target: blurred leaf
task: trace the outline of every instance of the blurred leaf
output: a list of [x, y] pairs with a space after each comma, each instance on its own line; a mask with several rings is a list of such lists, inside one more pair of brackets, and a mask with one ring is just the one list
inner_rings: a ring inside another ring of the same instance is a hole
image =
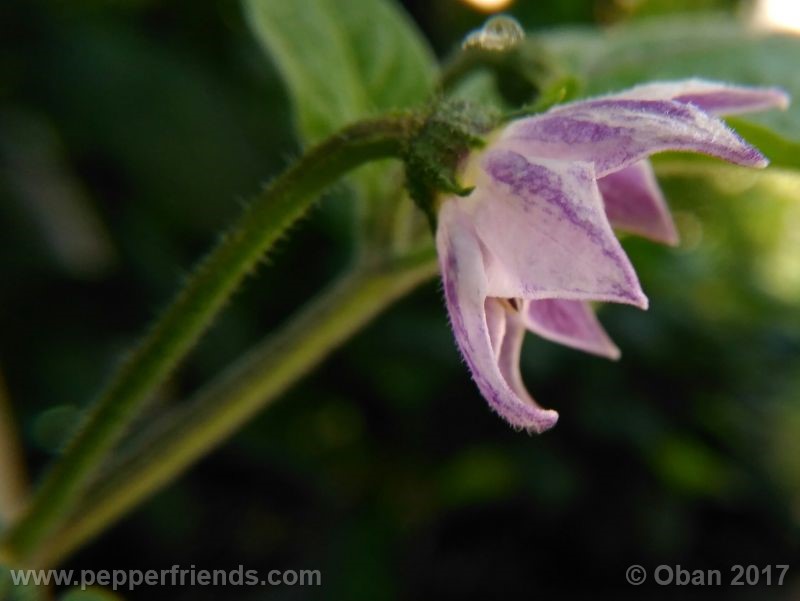
[[0, 565], [0, 598], [4, 601], [43, 601], [46, 597], [48, 591], [47, 587], [35, 585], [31, 583], [24, 585], [21, 584], [15, 585], [12, 578], [11, 568], [4, 565]]
[[32, 429], [32, 438], [40, 448], [51, 453], [56, 453], [64, 444], [77, 426], [80, 416], [80, 410], [75, 405], [57, 405], [43, 411], [35, 418]]
[[[64, 165], [76, 167], [76, 174], [107, 222], [120, 254], [133, 256], [141, 271], [159, 279], [165, 288], [173, 289], [175, 272], [186, 260], [175, 262], [175, 244], [184, 235], [207, 236], [236, 209], [235, 198], [256, 189], [265, 176], [286, 162], [276, 148], [285, 147], [292, 141], [282, 123], [286, 120], [285, 101], [279, 94], [259, 95], [261, 88], [242, 82], [241, 65], [231, 59], [221, 68], [172, 39], [141, 36], [131, 22], [117, 18], [54, 18], [52, 40], [43, 48], [38, 62], [33, 62], [25, 68], [40, 79], [41, 92], [47, 100], [46, 112], [28, 111], [53, 127], [65, 150]], [[147, 222], [149, 210], [159, 211], [155, 222]], [[265, 86], [276, 87], [276, 80], [266, 77]]]
[[299, 131], [306, 141], [314, 141], [331, 133], [345, 124], [374, 112], [409, 107], [424, 101], [432, 89], [434, 78], [434, 62], [431, 52], [408, 18], [388, 0], [297, 0], [290, 2], [267, 0], [244, 0], [248, 20], [257, 37], [274, 60], [285, 79], [295, 106]]
[[[796, 99], [800, 97], [800, 72], [796, 69], [800, 60], [800, 37], [769, 35], [748, 29], [741, 23], [728, 17], [711, 14], [664, 18], [653, 18], [603, 31], [591, 29], [568, 29], [547, 34], [542, 37], [551, 52], [565, 60], [585, 82], [585, 94], [591, 95], [616, 90], [647, 81], [696, 77], [753, 85], [782, 86]], [[768, 126], [791, 138], [800, 140], [800, 103], [796, 102], [787, 112], [773, 111], [748, 118]]]
[[0, 177], [8, 181], [16, 198], [38, 226], [40, 236], [48, 247], [53, 257], [70, 274], [77, 277], [97, 277], [115, 261], [115, 252], [109, 235], [83, 187], [65, 161], [64, 149], [57, 133], [49, 122], [36, 115], [22, 111], [5, 110], [0, 113], [0, 121], [6, 134], [0, 145], [0, 162], [3, 166]]
[[727, 121], [743, 138], [756, 147], [769, 159], [771, 167], [779, 167], [800, 170], [800, 143], [789, 140], [778, 133], [762, 125], [748, 122], [738, 118], [732, 118]]
[[494, 448], [481, 448], [475, 447], [459, 454], [448, 464], [444, 466], [438, 479], [440, 483], [442, 496], [445, 502], [451, 504], [467, 504], [486, 501], [506, 496], [514, 489], [518, 479], [514, 466], [507, 455]]
[[[770, 167], [794, 170], [800, 170], [800, 143], [788, 139], [778, 132], [760, 124], [749, 122], [739, 117], [726, 119], [730, 126], [740, 135], [751, 144], [760, 150], [770, 161]], [[685, 165], [691, 171], [696, 172], [698, 168], [713, 170], [727, 166], [719, 159], [697, 154], [678, 152], [670, 152], [659, 155], [654, 160], [655, 164], [670, 165], [673, 172], [679, 171], [678, 165]]]
[[714, 496], [724, 494], [730, 490], [734, 476], [725, 458], [718, 455], [711, 449], [696, 440], [689, 438], [672, 437], [664, 441], [652, 459], [656, 471], [669, 484], [672, 489], [699, 496]]
[[765, 325], [778, 319], [776, 312], [780, 306], [784, 312], [782, 329], [799, 322], [796, 307], [800, 302], [800, 264], [797, 260], [797, 250], [800, 246], [800, 206], [797, 193], [800, 188], [800, 173], [793, 170], [771, 169], [759, 171], [722, 164], [683, 162], [680, 157], [669, 155], [655, 161], [656, 169], [681, 231], [683, 260], [665, 269], [650, 268], [647, 276], [649, 288], [660, 287], [654, 295], [691, 305], [693, 310], [708, 320]]
[[800, 399], [798, 395], [800, 380], [796, 376], [789, 381], [783, 398], [778, 397], [778, 402], [769, 405], [770, 422], [768, 427], [770, 432], [761, 451], [766, 469], [786, 493], [791, 503], [790, 510], [796, 522], [800, 523]]
[[[800, 143], [785, 138], [780, 133], [760, 124], [748, 122], [740, 118], [727, 118], [728, 123], [735, 131], [751, 144], [757, 148], [769, 159], [771, 168], [779, 168], [791, 170], [800, 170]], [[668, 171], [672, 174], [689, 173], [713, 172], [731, 167], [721, 160], [716, 158], [703, 155], [683, 152], [668, 152], [658, 154], [652, 161], [663, 171]]]

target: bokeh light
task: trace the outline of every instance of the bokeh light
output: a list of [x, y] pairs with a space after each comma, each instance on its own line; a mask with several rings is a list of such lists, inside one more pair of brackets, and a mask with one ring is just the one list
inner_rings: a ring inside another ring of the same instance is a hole
[[754, 22], [758, 27], [771, 30], [800, 34], [800, 3], [796, 0], [758, 0], [755, 7], [754, 16]]
[[513, 3], [513, 0], [461, 0], [466, 4], [474, 8], [483, 12], [490, 13], [498, 12], [507, 8]]

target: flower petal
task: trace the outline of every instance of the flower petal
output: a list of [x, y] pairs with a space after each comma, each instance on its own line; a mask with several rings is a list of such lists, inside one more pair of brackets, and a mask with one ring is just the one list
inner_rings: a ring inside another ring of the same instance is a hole
[[[489, 298], [487, 302], [487, 313], [490, 304], [499, 305], [506, 317], [505, 335], [498, 350], [498, 367], [504, 379], [515, 393], [529, 404], [535, 402], [530, 396], [521, 377], [520, 366], [520, 356], [526, 329], [518, 313], [500, 305], [500, 301]], [[557, 412], [551, 412], [556, 420]]]
[[516, 121], [506, 128], [499, 143], [526, 156], [589, 162], [594, 165], [597, 177], [602, 177], [635, 163], [654, 153], [669, 150], [696, 152], [715, 156], [736, 164], [754, 167], [766, 167], [767, 161], [759, 151], [745, 142], [719, 119], [711, 116], [693, 105], [667, 100], [646, 100], [619, 98], [609, 98], [579, 102], [557, 108], [545, 114]]
[[621, 354], [618, 347], [613, 343], [600, 324], [592, 308], [587, 302], [556, 299], [546, 299], [526, 302], [520, 314], [524, 325], [531, 331], [544, 338], [580, 350], [617, 360]]
[[461, 210], [455, 198], [444, 202], [440, 210], [437, 231], [437, 243], [447, 307], [457, 343], [479, 389], [494, 410], [514, 426], [537, 432], [547, 430], [557, 422], [558, 414], [554, 411], [541, 408], [525, 390], [519, 378], [518, 367], [514, 370], [509, 363], [514, 354], [515, 339], [509, 339], [508, 312], [499, 300], [487, 298], [487, 283], [481, 246], [467, 216]]
[[612, 226], [669, 245], [677, 245], [679, 237], [666, 202], [648, 160], [642, 160], [616, 172], [610, 174], [598, 180], [598, 185], [604, 201], [606, 214]]
[[623, 92], [613, 94], [604, 98], [614, 98], [656, 100], [672, 100], [682, 103], [690, 103], [707, 112], [719, 115], [728, 115], [759, 111], [775, 108], [786, 109], [790, 101], [789, 95], [781, 89], [772, 87], [754, 87], [733, 85], [700, 79], [690, 79], [675, 81], [657, 82], [639, 85]]
[[487, 328], [491, 346], [494, 352], [495, 358], [499, 358], [499, 354], [501, 349], [503, 340], [506, 334], [507, 322], [506, 312], [503, 308], [499, 300], [493, 298], [491, 305], [489, 302], [490, 298], [485, 301], [485, 308]]
[[499, 149], [485, 152], [476, 176], [476, 188], [464, 204], [469, 207], [476, 232], [485, 247], [488, 296], [534, 300], [550, 298], [620, 302], [647, 308], [647, 302], [631, 264], [613, 233], [606, 217], [592, 167], [587, 163], [529, 160], [514, 151]]

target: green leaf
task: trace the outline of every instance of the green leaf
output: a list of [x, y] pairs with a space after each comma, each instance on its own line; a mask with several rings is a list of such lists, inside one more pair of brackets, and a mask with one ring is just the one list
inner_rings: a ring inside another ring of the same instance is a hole
[[586, 94], [591, 95], [616, 90], [647, 81], [696, 77], [753, 85], [781, 86], [796, 99], [791, 108], [784, 112], [775, 110], [760, 114], [748, 115], [747, 120], [761, 123], [792, 139], [800, 140], [800, 65], [800, 37], [761, 34], [728, 17], [717, 15], [694, 15], [689, 17], [652, 18], [602, 31], [595, 29], [578, 29], [562, 30], [544, 35], [542, 39], [551, 52], [566, 62], [584, 81]]
[[746, 121], [740, 118], [728, 118], [728, 122], [743, 138], [756, 147], [769, 159], [772, 167], [800, 170], [800, 143], [787, 139], [768, 127]]
[[435, 72], [432, 52], [406, 15], [388, 0], [243, 0], [247, 18], [258, 39], [273, 59], [286, 81], [295, 110], [299, 132], [306, 142], [316, 141], [355, 120], [374, 113], [410, 107], [425, 101], [433, 89]]
[[[740, 118], [728, 118], [727, 121], [736, 132], [748, 142], [757, 148], [769, 159], [771, 168], [777, 168], [800, 171], [800, 143], [789, 140], [766, 126], [746, 121]], [[654, 164], [662, 170], [666, 169], [672, 173], [696, 173], [704, 171], [716, 171], [721, 167], [735, 169], [720, 159], [704, 155], [681, 152], [665, 152], [652, 157]]]
[[[728, 118], [728, 122], [738, 134], [762, 152], [770, 161], [770, 174], [776, 168], [787, 170], [796, 176], [800, 169], [800, 143], [788, 140], [769, 128], [758, 124], [747, 122], [740, 118]], [[753, 173], [748, 169], [729, 165], [720, 159], [698, 154], [679, 152], [668, 152], [658, 154], [651, 159], [659, 175], [706, 175], [710, 177], [729, 177], [725, 174], [741, 171]]]

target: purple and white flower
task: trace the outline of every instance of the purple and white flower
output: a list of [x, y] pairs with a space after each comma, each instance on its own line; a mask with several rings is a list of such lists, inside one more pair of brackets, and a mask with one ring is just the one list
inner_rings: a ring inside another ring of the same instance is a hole
[[437, 242], [446, 302], [457, 343], [480, 390], [492, 408], [514, 426], [541, 433], [555, 424], [559, 414], [538, 405], [524, 388], [519, 367], [520, 349], [526, 331], [577, 349], [614, 359], [620, 354], [599, 323], [589, 302], [623, 302], [646, 310], [648, 302], [630, 263], [611, 226], [669, 244], [677, 244], [677, 233], [647, 157], [657, 152], [671, 150], [699, 152], [743, 166], [764, 168], [768, 160], [728, 128], [716, 115], [788, 106], [788, 95], [777, 89], [740, 87], [699, 80], [646, 84], [620, 93], [559, 106], [545, 113], [512, 122], [494, 135], [485, 149], [468, 157], [462, 170], [462, 183], [475, 187], [468, 197], [445, 197], [438, 213]]

